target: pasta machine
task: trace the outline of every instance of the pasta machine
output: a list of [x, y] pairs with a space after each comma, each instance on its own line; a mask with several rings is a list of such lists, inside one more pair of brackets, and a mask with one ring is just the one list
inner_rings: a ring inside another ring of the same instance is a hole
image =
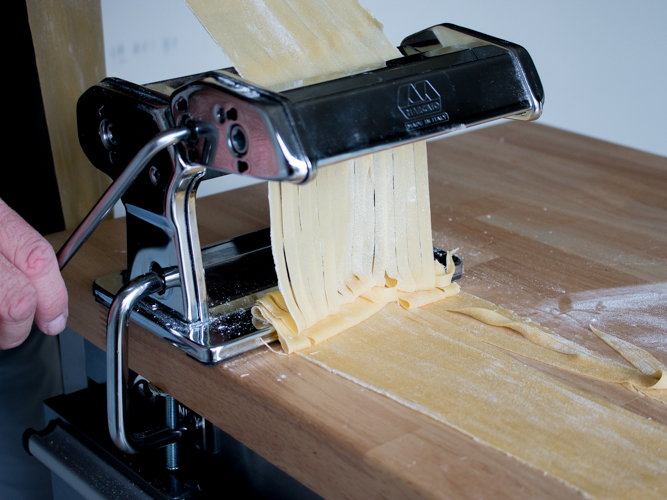
[[[97, 280], [94, 285], [95, 299], [110, 307], [107, 334], [109, 427], [115, 443], [128, 454], [173, 440], [178, 432], [175, 428], [146, 440], [131, 437], [125, 426], [127, 365], [125, 330], [129, 318], [203, 363], [213, 364], [277, 338], [269, 325], [253, 323], [250, 309], [257, 299], [277, 286], [268, 229], [202, 248], [199, 242], [194, 196], [202, 179], [229, 174], [296, 183], [312, 181], [320, 167], [387, 148], [436, 136], [500, 118], [535, 119], [540, 116], [545, 96], [535, 67], [525, 48], [448, 23], [413, 34], [400, 44], [401, 57], [373, 67], [282, 87], [262, 88], [244, 80], [231, 68], [141, 86], [111, 77], [86, 91], [78, 101], [77, 115], [81, 147], [94, 165], [113, 179], [113, 184], [57, 255], [61, 269], [120, 198], [127, 211], [127, 270]], [[435, 257], [444, 261], [444, 253], [435, 249]]]

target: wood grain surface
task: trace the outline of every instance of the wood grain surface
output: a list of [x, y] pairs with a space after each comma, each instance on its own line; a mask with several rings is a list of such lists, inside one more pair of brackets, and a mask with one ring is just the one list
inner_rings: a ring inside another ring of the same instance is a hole
[[27, 0], [26, 2], [43, 100], [55, 170], [63, 213], [65, 227], [74, 229], [102, 195], [111, 182], [106, 175], [94, 168], [79, 146], [76, 111], [77, 101], [83, 92], [103, 79], [105, 75], [105, 61], [102, 31], [102, 16], [100, 0]]
[[[442, 248], [458, 248], [465, 267], [462, 289], [541, 323], [557, 333], [623, 363], [623, 359], [588, 331], [589, 323], [640, 346], [667, 364], [667, 159], [532, 123], [511, 122], [428, 143], [434, 244]], [[277, 355], [264, 347], [208, 369], [175, 348], [133, 325], [130, 329], [130, 367], [325, 498], [578, 498], [582, 495], [559, 482], [428, 417], [333, 374], [298, 356]], [[94, 302], [90, 288], [95, 278], [123, 268], [125, 261], [124, 219], [104, 222], [63, 271], [70, 295], [70, 327], [104, 350], [106, 309]], [[201, 240], [206, 244], [267, 226], [269, 219], [266, 186], [262, 184], [202, 199], [198, 203]], [[667, 425], [666, 407], [622, 388], [523, 360], [563, 381], [617, 405]], [[67, 235], [62, 233], [50, 237], [57, 249]]]

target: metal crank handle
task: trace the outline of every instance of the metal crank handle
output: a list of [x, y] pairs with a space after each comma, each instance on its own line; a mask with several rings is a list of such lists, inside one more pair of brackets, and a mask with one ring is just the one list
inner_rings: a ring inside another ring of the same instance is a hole
[[138, 175], [153, 157], [162, 150], [191, 137], [192, 129], [182, 126], [158, 134], [145, 145], [140, 150], [115, 181], [111, 185], [58, 252], [57, 256], [59, 267], [62, 270], [76, 252], [98, 226], [111, 209], [136, 179]]
[[158, 153], [166, 148], [187, 140], [200, 137], [206, 137], [208, 145], [214, 149], [217, 145], [217, 130], [209, 124], [204, 122], [185, 124], [175, 128], [159, 133], [143, 146], [119, 176], [111, 185], [58, 252], [57, 256], [59, 267], [62, 270], [76, 252], [98, 226], [111, 209], [132, 184], [151, 159]]
[[115, 445], [124, 453], [133, 454], [171, 444], [183, 435], [185, 428], [164, 428], [147, 435], [132, 434], [127, 426], [129, 412], [128, 365], [128, 347], [127, 330], [131, 313], [136, 303], [147, 296], [179, 284], [180, 280], [176, 271], [161, 276], [153, 271], [133, 279], [121, 288], [110, 306], [107, 323], [107, 341], [106, 345], [107, 361], [107, 418], [110, 435]]

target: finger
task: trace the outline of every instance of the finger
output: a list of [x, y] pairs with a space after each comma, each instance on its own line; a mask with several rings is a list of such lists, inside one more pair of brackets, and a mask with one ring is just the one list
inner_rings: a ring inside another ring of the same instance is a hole
[[59, 334], [65, 328], [68, 315], [68, 294], [59, 270], [55, 252], [49, 243], [40, 236], [38, 240], [27, 242], [25, 246], [20, 248], [15, 265], [20, 270], [31, 280], [37, 291], [37, 305], [35, 313], [35, 323], [42, 332], [52, 335]]
[[30, 332], [37, 303], [37, 291], [29, 279], [9, 262], [4, 256], [0, 253], [0, 349], [9, 349], [20, 345]]
[[37, 293], [37, 302], [34, 319], [40, 330], [48, 334], [58, 334], [65, 328], [68, 312], [67, 306], [68, 302], [67, 291], [59, 270], [54, 250], [48, 242], [35, 230], [5, 204], [0, 199], [0, 251], [13, 266], [22, 273], [32, 283]]

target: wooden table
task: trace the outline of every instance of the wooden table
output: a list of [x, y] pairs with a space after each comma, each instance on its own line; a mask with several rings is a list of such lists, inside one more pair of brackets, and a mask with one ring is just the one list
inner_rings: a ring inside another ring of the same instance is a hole
[[[443, 248], [459, 248], [465, 267], [462, 289], [530, 318], [565, 336], [615, 359], [621, 359], [587, 330], [588, 322], [596, 320], [607, 332], [632, 341], [667, 364], [667, 159], [532, 123], [511, 122], [429, 143], [429, 154], [434, 245]], [[207, 368], [151, 334], [133, 325], [130, 330], [130, 367], [319, 494], [328, 498], [413, 498], [422, 497], [483, 498], [577, 498], [581, 495], [558, 481], [481, 444], [432, 419], [322, 369], [299, 356], [278, 356], [264, 348], [248, 353], [230, 363]], [[125, 260], [124, 219], [104, 222], [64, 271], [71, 301], [69, 327], [104, 350], [106, 309], [94, 302], [90, 287], [95, 278], [123, 268]], [[269, 218], [265, 184], [199, 200], [198, 207], [202, 245], [268, 226]], [[621, 388], [567, 373], [535, 363], [531, 364], [578, 388], [667, 425], [665, 406]], [[63, 233], [50, 237], [56, 249], [65, 240]]]

